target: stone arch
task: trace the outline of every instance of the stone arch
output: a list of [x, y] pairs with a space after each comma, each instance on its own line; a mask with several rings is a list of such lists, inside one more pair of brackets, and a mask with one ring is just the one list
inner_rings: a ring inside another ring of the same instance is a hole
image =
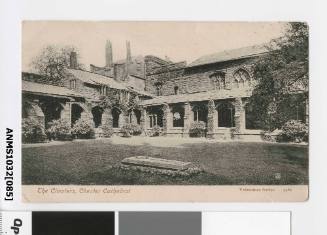
[[250, 86], [251, 81], [251, 77], [250, 74], [248, 70], [244, 68], [238, 68], [233, 74], [233, 87], [235, 88], [239, 88], [246, 87]]
[[101, 106], [96, 106], [91, 109], [91, 111], [92, 115], [94, 124], [94, 127], [97, 128], [102, 125], [102, 118], [103, 112], [103, 108], [99, 107]]
[[82, 114], [85, 110], [77, 103], [72, 103], [71, 106], [71, 126], [73, 126], [76, 122], [78, 120], [82, 117]]
[[129, 123], [138, 124], [140, 125], [141, 121], [141, 110], [137, 109], [131, 109], [130, 111], [129, 109], [128, 116], [128, 121]]
[[57, 120], [61, 118], [61, 114], [63, 109], [64, 109], [64, 105], [57, 100], [55, 99], [45, 99], [40, 102], [40, 106], [43, 112], [44, 116], [45, 125], [47, 128], [48, 123], [54, 120]]
[[37, 120], [44, 125], [45, 123], [44, 114], [41, 108], [37, 103], [26, 101], [25, 100], [22, 104], [22, 118], [33, 118]]
[[228, 128], [235, 127], [235, 106], [229, 101], [222, 101], [216, 106], [218, 115], [218, 127], [224, 127]]
[[122, 112], [119, 108], [115, 107], [111, 109], [113, 110], [111, 112], [112, 116], [112, 127], [115, 128], [119, 128], [120, 126], [120, 117], [122, 113]]

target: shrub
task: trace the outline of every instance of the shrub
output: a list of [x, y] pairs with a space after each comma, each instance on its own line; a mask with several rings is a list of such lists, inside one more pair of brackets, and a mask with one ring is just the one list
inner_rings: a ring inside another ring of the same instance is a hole
[[291, 120], [287, 122], [282, 126], [282, 131], [280, 135], [278, 137], [278, 141], [283, 142], [303, 142], [303, 141], [307, 142], [308, 140], [308, 126], [302, 122], [300, 121], [295, 120]]
[[142, 133], [142, 129], [140, 125], [131, 123], [127, 124], [126, 124], [122, 126], [121, 130], [123, 134], [124, 137], [128, 137], [134, 135], [132, 136], [140, 135]]
[[46, 142], [47, 140], [47, 136], [46, 136], [43, 124], [38, 121], [38, 120], [30, 118], [24, 118], [22, 121], [22, 142], [25, 143], [39, 143]]
[[278, 129], [275, 130], [271, 132], [272, 131], [261, 131], [261, 136], [262, 140], [272, 142], [277, 142], [277, 140], [279, 136], [282, 132], [282, 130]]
[[55, 140], [72, 140], [70, 123], [64, 120], [60, 119], [56, 120], [54, 120], [48, 123], [49, 126], [46, 131], [47, 134], [50, 140], [52, 139]]
[[105, 125], [106, 126], [102, 126], [103, 136], [107, 138], [113, 137], [112, 136], [114, 133], [114, 129], [112, 127]]
[[72, 130], [72, 134], [77, 138], [86, 139], [95, 138], [95, 133], [93, 125], [91, 121], [87, 121], [82, 119], [80, 119], [76, 121], [76, 122], [73, 126]]
[[197, 122], [195, 122], [191, 123], [190, 130], [190, 137], [204, 137], [206, 132], [206, 126], [205, 122], [201, 121]]
[[160, 136], [162, 133], [162, 128], [160, 126], [156, 125], [154, 127], [153, 125], [150, 136], [155, 137], [156, 136]]

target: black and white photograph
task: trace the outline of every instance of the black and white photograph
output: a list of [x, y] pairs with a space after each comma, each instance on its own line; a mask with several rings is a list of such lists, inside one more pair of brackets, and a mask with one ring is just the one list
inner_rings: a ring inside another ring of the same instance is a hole
[[101, 21], [97, 22], [63, 21], [24, 21], [22, 27], [22, 181], [23, 186], [54, 185], [163, 186], [231, 186], [264, 185], [269, 186], [308, 185], [309, 99], [309, 28], [305, 22], [183, 22]]

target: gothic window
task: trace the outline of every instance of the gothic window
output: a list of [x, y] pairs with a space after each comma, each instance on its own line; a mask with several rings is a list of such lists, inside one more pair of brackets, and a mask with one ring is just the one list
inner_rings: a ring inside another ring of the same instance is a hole
[[116, 108], [115, 107], [112, 111], [112, 120], [113, 128], [119, 128], [119, 122], [120, 112], [121, 114], [120, 110], [119, 110]]
[[223, 72], [217, 72], [210, 76], [211, 79], [214, 87], [214, 89], [225, 89], [225, 73]]
[[195, 123], [196, 122], [202, 121], [206, 123], [207, 123], [207, 119], [208, 111], [206, 107], [204, 106], [195, 106], [193, 109], [193, 114]]
[[248, 87], [250, 84], [250, 77], [249, 73], [245, 70], [244, 69], [240, 69], [236, 71], [233, 76], [234, 83], [234, 87], [237, 88]]
[[72, 79], [71, 81], [70, 79], [70, 89], [76, 89], [76, 79]]
[[173, 117], [173, 127], [184, 127], [184, 108], [180, 106], [177, 106], [172, 109]]
[[218, 127], [226, 127], [228, 128], [235, 127], [235, 123], [234, 119], [235, 115], [235, 109], [233, 105], [228, 102], [227, 102], [220, 104], [218, 107]]
[[93, 120], [95, 128], [99, 128], [97, 127], [101, 126], [102, 119], [103, 109], [98, 106], [97, 106], [93, 108], [92, 107], [91, 113], [92, 111]]

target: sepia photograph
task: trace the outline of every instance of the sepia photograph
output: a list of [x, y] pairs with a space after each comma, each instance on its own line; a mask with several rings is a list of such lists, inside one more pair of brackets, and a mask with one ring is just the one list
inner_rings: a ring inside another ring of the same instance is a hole
[[305, 22], [123, 22], [39, 21], [24, 21], [22, 28], [22, 185], [27, 186], [47, 185], [106, 186], [264, 186], [308, 186], [309, 127], [309, 29]]

